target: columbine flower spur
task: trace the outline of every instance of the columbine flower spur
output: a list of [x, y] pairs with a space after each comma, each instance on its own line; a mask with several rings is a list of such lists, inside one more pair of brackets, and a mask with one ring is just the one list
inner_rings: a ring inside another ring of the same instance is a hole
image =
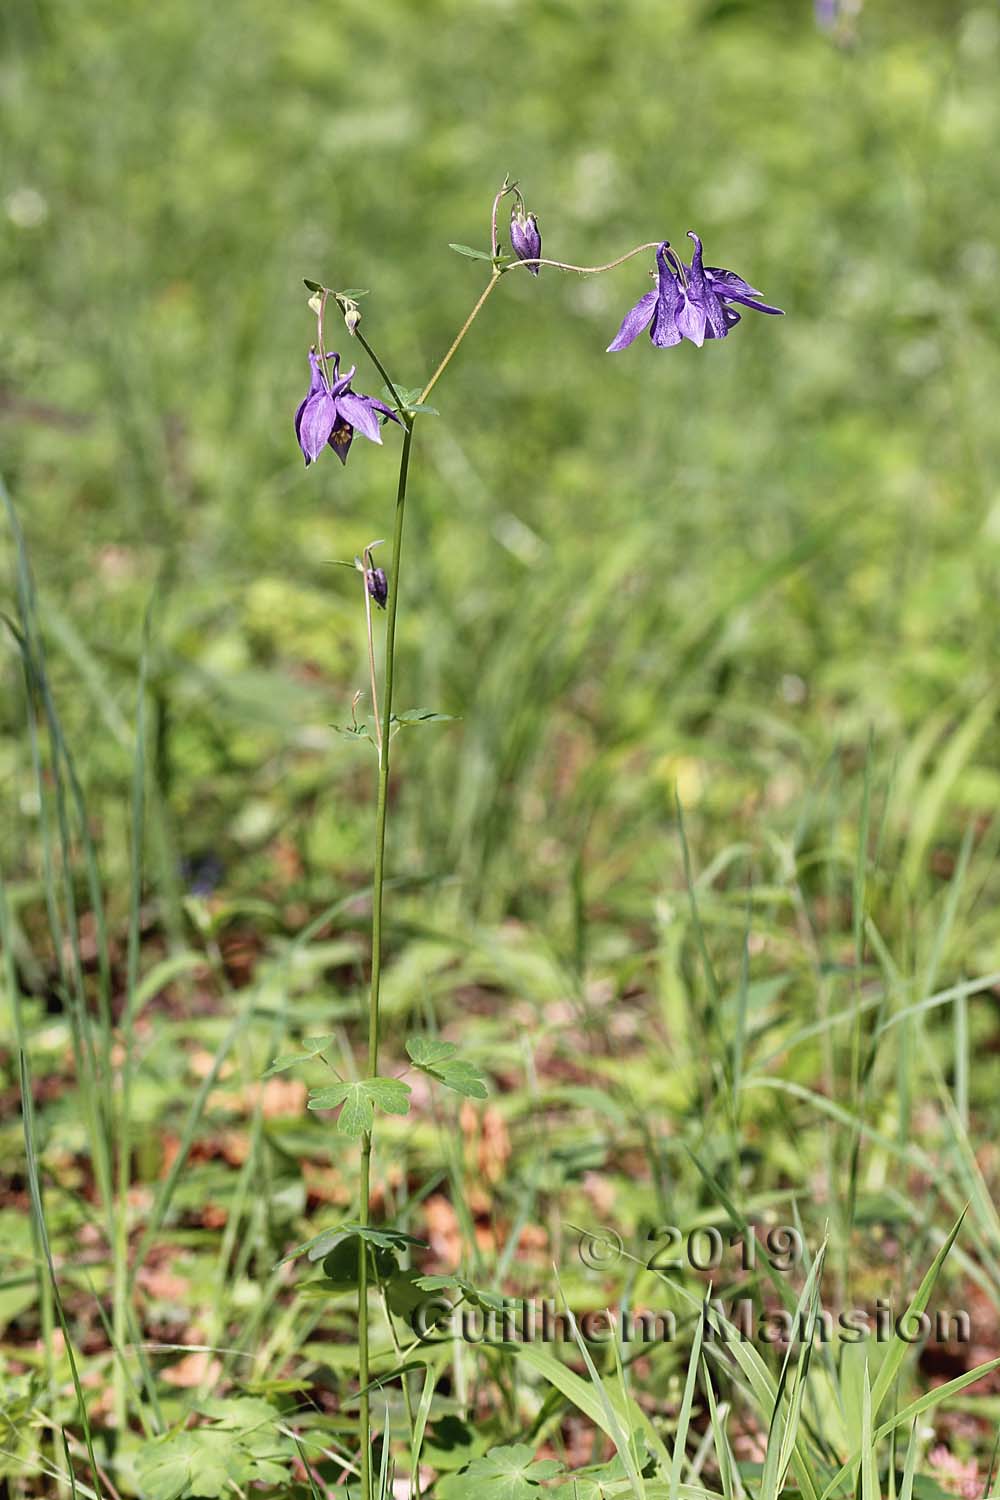
[[329, 445], [344, 464], [356, 431], [374, 443], [382, 444], [379, 414], [398, 422], [399, 418], [388, 406], [375, 398], [352, 392], [350, 386], [356, 366], [343, 376], [339, 376], [339, 354], [328, 355], [333, 371], [332, 380], [328, 379], [317, 352], [314, 348], [309, 354], [312, 376], [309, 391], [297, 410], [294, 421], [296, 435], [307, 467], [318, 458], [325, 446]]
[[737, 303], [767, 314], [781, 315], [783, 310], [760, 301], [761, 294], [735, 273], [719, 267], [703, 267], [702, 242], [692, 230], [688, 235], [695, 247], [690, 266], [683, 263], [665, 240], [657, 249], [657, 287], [643, 296], [627, 314], [607, 352], [617, 352], [627, 347], [647, 328], [654, 347], [671, 347], [686, 338], [700, 347], [706, 339], [724, 338], [740, 320], [740, 313], [729, 303]]

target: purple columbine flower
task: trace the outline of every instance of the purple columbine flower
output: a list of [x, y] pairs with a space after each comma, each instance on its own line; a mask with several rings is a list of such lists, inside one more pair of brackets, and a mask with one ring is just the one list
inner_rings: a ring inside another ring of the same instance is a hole
[[367, 570], [365, 576], [366, 586], [369, 594], [380, 608], [385, 608], [388, 596], [388, 585], [386, 573], [383, 569], [375, 567]]
[[[518, 259], [524, 261], [533, 261], [541, 256], [541, 239], [535, 214], [526, 214], [519, 208], [512, 213], [510, 227], [510, 237], [513, 250]], [[528, 267], [530, 273], [537, 276], [541, 268], [536, 264]]]
[[318, 458], [325, 445], [329, 445], [344, 464], [356, 431], [375, 443], [382, 444], [379, 414], [398, 422], [399, 418], [386, 404], [372, 397], [350, 391], [350, 383], [355, 372], [354, 365], [345, 376], [339, 376], [339, 354], [327, 355], [333, 366], [332, 380], [328, 380], [317, 352], [314, 348], [309, 354], [312, 376], [309, 391], [295, 414], [295, 432], [307, 467]]
[[781, 315], [782, 310], [762, 302], [760, 293], [736, 274], [722, 268], [703, 266], [701, 239], [693, 231], [688, 233], [695, 246], [690, 265], [684, 264], [665, 241], [657, 249], [657, 287], [646, 295], [628, 312], [607, 352], [617, 352], [627, 347], [648, 327], [653, 346], [670, 347], [687, 338], [700, 348], [706, 339], [724, 338], [740, 320], [740, 313], [729, 304], [735, 302], [768, 314]]

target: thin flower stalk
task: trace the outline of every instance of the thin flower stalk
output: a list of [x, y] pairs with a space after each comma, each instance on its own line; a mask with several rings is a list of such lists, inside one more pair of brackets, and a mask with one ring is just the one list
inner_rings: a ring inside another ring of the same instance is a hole
[[[362, 571], [363, 578], [366, 625], [373, 721], [376, 735], [376, 746], [380, 765], [382, 758], [382, 727], [379, 713], [377, 675], [375, 659], [372, 610], [372, 599], [379, 603], [379, 591], [373, 591], [372, 580], [374, 574], [381, 574], [381, 582], [386, 582], [383, 570], [374, 568], [371, 548], [379, 543], [371, 543], [364, 550], [364, 565]], [[385, 601], [384, 596], [380, 602], [384, 608]]]

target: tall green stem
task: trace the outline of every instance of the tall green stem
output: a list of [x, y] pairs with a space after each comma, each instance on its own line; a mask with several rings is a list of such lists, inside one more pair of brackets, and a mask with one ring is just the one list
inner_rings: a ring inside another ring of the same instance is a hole
[[125, 1430], [127, 1421], [127, 1387], [124, 1351], [128, 1342], [129, 1300], [128, 1231], [132, 1136], [131, 1101], [134, 1060], [134, 1005], [139, 976], [141, 937], [142, 866], [145, 807], [146, 749], [145, 737], [147, 681], [152, 605], [148, 606], [144, 621], [138, 683], [131, 815], [132, 819], [130, 852], [131, 870], [125, 1004], [121, 1024], [123, 1054], [118, 1124], [117, 1193], [113, 1246], [113, 1324], [116, 1358], [114, 1370], [115, 1409], [120, 1432]]
[[[381, 709], [381, 743], [379, 751], [372, 914], [371, 973], [368, 1031], [368, 1077], [377, 1077], [379, 1045], [379, 1005], [382, 959], [382, 924], [386, 834], [390, 765], [390, 743], [393, 703], [394, 654], [400, 579], [400, 564], [408, 471], [415, 416], [406, 410], [380, 360], [360, 333], [355, 334], [386, 382], [396, 402], [404, 429], [397, 487], [385, 643], [384, 688]], [[369, 1383], [370, 1377], [367, 1241], [360, 1237], [358, 1266], [359, 1422], [363, 1500], [373, 1500]], [[457, 350], [501, 276], [497, 268], [419, 397], [423, 403]], [[360, 1196], [360, 1223], [367, 1227], [370, 1208], [372, 1133], [367, 1132], [362, 1141]]]
[[443, 358], [420, 394], [419, 403], [424, 403], [463, 340], [503, 273], [495, 267], [491, 279], [480, 296]]
[[[379, 1041], [379, 1000], [381, 971], [384, 870], [389, 777], [395, 636], [398, 605], [401, 550], [409, 460], [413, 432], [411, 419], [405, 423], [397, 488], [391, 569], [387, 614], [381, 742], [379, 760], [373, 886], [371, 979], [368, 1032], [368, 1077], [377, 1076]], [[363, 1500], [372, 1500], [371, 1445], [369, 1386], [369, 1343], [367, 1277], [367, 1240], [359, 1239], [359, 1377], [361, 1389], [359, 1418], [361, 1442], [362, 1488]], [[370, 1131], [363, 1136], [361, 1167], [360, 1222], [367, 1226], [369, 1217], [372, 1138]]]
[[390, 756], [390, 736], [393, 696], [395, 636], [399, 595], [400, 562], [408, 471], [413, 432], [412, 424], [404, 430], [396, 498], [392, 564], [387, 611], [382, 719], [382, 751], [379, 768], [376, 821], [372, 931], [372, 959], [369, 1016], [369, 1077], [377, 1074], [379, 1039], [379, 994], [382, 950], [382, 920], [385, 848]]

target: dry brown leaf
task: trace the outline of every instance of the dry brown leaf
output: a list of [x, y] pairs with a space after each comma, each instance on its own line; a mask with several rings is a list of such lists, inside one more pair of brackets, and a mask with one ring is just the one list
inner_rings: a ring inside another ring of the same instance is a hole
[[178, 1275], [167, 1266], [158, 1267], [147, 1264], [140, 1268], [136, 1278], [138, 1283], [150, 1298], [183, 1303], [190, 1291], [190, 1283], [188, 1279]]
[[504, 1176], [511, 1153], [511, 1145], [506, 1123], [499, 1109], [494, 1104], [488, 1104], [481, 1113], [478, 1159], [479, 1170], [482, 1177], [492, 1183], [498, 1182]]
[[175, 1364], [167, 1367], [160, 1372], [160, 1377], [166, 1383], [175, 1387], [185, 1389], [195, 1388], [204, 1382], [213, 1383], [218, 1379], [222, 1369], [221, 1361], [208, 1350], [193, 1350]]
[[440, 1193], [428, 1198], [424, 1205], [424, 1220], [427, 1235], [432, 1253], [449, 1271], [457, 1268], [461, 1260], [462, 1248], [462, 1238], [456, 1213], [450, 1201]]
[[606, 1177], [596, 1172], [586, 1171], [583, 1177], [583, 1190], [596, 1214], [603, 1220], [611, 1213], [616, 1197], [616, 1191], [614, 1183]]

